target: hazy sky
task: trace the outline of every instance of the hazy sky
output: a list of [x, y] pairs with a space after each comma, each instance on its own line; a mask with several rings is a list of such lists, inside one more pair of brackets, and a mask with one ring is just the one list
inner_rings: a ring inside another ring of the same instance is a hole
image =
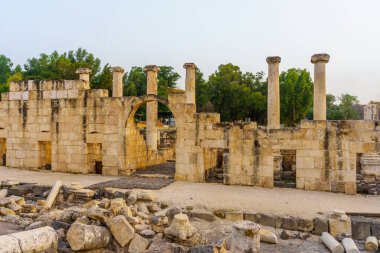
[[277, 55], [282, 56], [281, 70], [296, 67], [314, 70], [309, 58], [315, 53], [327, 53], [331, 55], [330, 62], [327, 67], [327, 91], [336, 95], [346, 93], [357, 95], [363, 104], [371, 100], [380, 100], [380, 0], [260, 0], [136, 0], [32, 0], [0, 0], [0, 54], [4, 54], [17, 64], [23, 64], [28, 58], [37, 56], [43, 52], [49, 53], [54, 50], [61, 52], [83, 47], [101, 59], [103, 63], [109, 62], [112, 66], [119, 65], [129, 70], [131, 66], [142, 66], [150, 64], [173, 66], [184, 77], [183, 62], [194, 62], [207, 76], [216, 70], [219, 64], [230, 62], [239, 66], [244, 71], [254, 72], [263, 71], [267, 73], [266, 56]]

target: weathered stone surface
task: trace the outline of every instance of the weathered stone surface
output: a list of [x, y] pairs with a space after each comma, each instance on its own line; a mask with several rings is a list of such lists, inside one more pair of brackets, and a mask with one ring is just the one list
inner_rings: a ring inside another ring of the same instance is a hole
[[297, 217], [289, 216], [284, 216], [286, 217], [282, 217], [282, 228], [288, 230], [297, 230], [298, 228], [298, 223], [299, 219]]
[[378, 220], [373, 220], [371, 226], [371, 230], [372, 236], [374, 236], [378, 238], [380, 238], [380, 221]]
[[58, 180], [57, 180], [53, 186], [46, 200], [45, 207], [46, 209], [50, 209], [52, 206], [59, 192], [59, 191], [63, 184], [62, 185], [62, 181]]
[[178, 214], [176, 215], [175, 215], [173, 220], [170, 226], [164, 230], [165, 235], [171, 238], [178, 239], [183, 241], [190, 237], [192, 237], [196, 230], [190, 223], [187, 215], [185, 214]]
[[8, 190], [6, 189], [1, 189], [0, 192], [0, 198], [3, 198], [7, 196], [8, 194]]
[[328, 220], [324, 218], [316, 217], [313, 222], [314, 229], [314, 233], [318, 235], [322, 235], [323, 232], [327, 232], [329, 231]]
[[259, 223], [260, 218], [260, 214], [256, 212], [252, 211], [253, 212], [244, 212], [243, 217], [244, 215], [244, 220], [253, 221], [251, 222]]
[[379, 246], [379, 242], [377, 238], [373, 236], [370, 236], [366, 238], [365, 245], [365, 249], [368, 251], [374, 252], [378, 250]]
[[128, 252], [131, 253], [140, 253], [147, 249], [149, 245], [149, 240], [148, 240], [137, 234], [136, 233], [134, 237], [132, 240], [129, 245]]
[[231, 221], [237, 221], [244, 220], [243, 212], [235, 211], [230, 211], [225, 213], [225, 219]]
[[[9, 237], [15, 238], [18, 242], [14, 244], [12, 250], [8, 251], [3, 251], [3, 244], [2, 236], [0, 236], [0, 243], [2, 252], [42, 252], [47, 250], [51, 250], [56, 251], [58, 246], [58, 237], [55, 231], [50, 227], [42, 227], [36, 229], [15, 233], [6, 236], [6, 240], [9, 240]], [[8, 243], [4, 243], [6, 245]]]
[[39, 228], [46, 226], [46, 222], [42, 221], [37, 221], [35, 222], [34, 222], [25, 228], [25, 230], [31, 230]]
[[92, 219], [100, 221], [104, 223], [105, 224], [107, 219], [110, 217], [110, 213], [108, 210], [101, 208], [97, 206], [92, 206], [87, 212], [87, 216]]
[[137, 200], [137, 196], [136, 192], [132, 191], [128, 196], [126, 201], [128, 205], [132, 205], [135, 204]]
[[372, 223], [371, 219], [359, 216], [353, 216], [351, 217], [352, 231], [352, 238], [355, 239], [359, 239], [363, 240], [370, 236], [371, 236], [371, 227]]
[[19, 215], [21, 213], [22, 209], [23, 208], [19, 205], [15, 203], [11, 203], [7, 205], [7, 209], [8, 208], [14, 212], [15, 214]]
[[24, 206], [26, 203], [24, 198], [19, 196], [11, 195], [12, 196], [8, 197], [10, 200], [20, 206]]
[[121, 246], [123, 247], [125, 246], [131, 241], [135, 234], [134, 228], [130, 225], [124, 216], [120, 215], [115, 217], [114, 217], [107, 220], [107, 225], [110, 230], [112, 234]]
[[191, 210], [190, 213], [191, 218], [196, 218], [201, 219], [212, 222], [213, 221], [215, 220], [215, 217], [212, 212], [204, 208], [198, 208]]
[[149, 211], [145, 203], [139, 203], [138, 206], [137, 211], [140, 212], [144, 213], [145, 214], [149, 215]]
[[253, 222], [249, 221], [238, 221], [233, 225], [232, 238], [231, 251], [235, 253], [246, 253], [244, 252], [258, 253], [260, 249], [260, 236], [259, 232], [260, 230], [260, 226]]
[[110, 231], [105, 227], [89, 225], [78, 223], [73, 223], [67, 233], [67, 240], [69, 243], [71, 248], [76, 251], [81, 250], [89, 250], [101, 248], [106, 247], [110, 242], [112, 238]]
[[341, 235], [343, 234], [350, 235], [352, 234], [351, 225], [351, 220], [348, 218], [346, 221], [345, 219], [341, 220], [333, 218], [330, 218], [329, 221], [329, 230], [331, 235], [334, 236]]
[[344, 253], [344, 249], [342, 245], [333, 237], [327, 232], [323, 232], [321, 238], [322, 241], [327, 248], [333, 253]]
[[313, 225], [313, 220], [311, 219], [305, 219], [301, 218], [300, 220], [299, 218], [298, 225], [298, 230], [301, 231], [305, 232], [309, 232], [313, 231], [314, 226]]
[[155, 201], [157, 198], [157, 193], [151, 190], [141, 190], [137, 195], [137, 199], [143, 201]]
[[173, 208], [169, 208], [166, 212], [166, 216], [168, 217], [168, 224], [170, 225], [172, 221], [173, 220], [175, 215], [183, 213], [182, 212], [182, 210], [178, 207], [171, 207]]
[[260, 236], [260, 241], [263, 242], [274, 244], [276, 244], [278, 243], [277, 236], [272, 232], [266, 229], [262, 228], [261, 228], [259, 232]]
[[4, 236], [0, 236], [0, 238], [1, 252], [8, 253], [8, 252], [15, 253], [23, 253], [23, 252], [20, 247], [17, 239], [9, 235], [2, 235]]
[[139, 232], [139, 234], [143, 237], [148, 239], [152, 239], [155, 235], [156, 234], [153, 230], [149, 229], [145, 229]]
[[354, 241], [350, 238], [344, 238], [342, 241], [342, 243], [346, 253], [360, 253], [360, 252], [357, 247]]
[[259, 223], [260, 224], [265, 226], [276, 227], [276, 216], [272, 215], [264, 214], [260, 214]]
[[0, 215], [2, 216], [11, 215], [15, 215], [15, 212], [12, 210], [8, 208], [2, 207], [0, 207]]

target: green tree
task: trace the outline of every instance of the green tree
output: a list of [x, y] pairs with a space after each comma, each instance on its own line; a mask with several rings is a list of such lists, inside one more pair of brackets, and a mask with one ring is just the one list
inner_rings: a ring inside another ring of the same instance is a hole
[[281, 121], [287, 126], [294, 126], [306, 117], [307, 113], [311, 110], [312, 106], [313, 98], [313, 83], [311, 79], [310, 74], [307, 70], [304, 70], [292, 68], [285, 72], [282, 72], [280, 76], [280, 87], [281, 115]]
[[251, 118], [251, 120], [262, 121], [266, 110], [266, 99], [264, 94], [260, 90], [263, 86], [262, 74], [242, 73], [239, 67], [229, 63], [230, 64], [220, 65], [217, 71], [209, 77], [205, 90], [208, 93], [207, 96], [217, 112], [221, 113], [221, 120], [224, 121], [243, 120], [246, 118]]
[[[146, 94], [146, 89], [147, 91], [146, 84], [147, 80], [146, 74], [141, 67], [132, 67], [130, 72], [126, 73], [125, 76], [124, 86], [124, 90], [123, 92], [124, 96], [141, 96]], [[132, 88], [129, 86], [133, 85], [136, 87]]]
[[13, 64], [11, 60], [4, 55], [0, 55], [0, 84], [5, 84], [10, 76], [12, 75], [12, 68]]
[[102, 69], [101, 66], [101, 61], [92, 54], [81, 48], [80, 48], [75, 51], [71, 51], [60, 54], [56, 51], [55, 51], [49, 55], [44, 53], [37, 58], [28, 59], [26, 64], [24, 66], [24, 80], [33, 79], [37, 80], [56, 79], [77, 79], [79, 74], [76, 74], [76, 70], [81, 67], [91, 69], [92, 72], [91, 77], [91, 83], [92, 87], [108, 89], [112, 90], [112, 79], [109, 78], [110, 73], [108, 64]]
[[[355, 110], [354, 106], [359, 103], [359, 101], [357, 97], [349, 94], [343, 94], [337, 98], [331, 94], [327, 94], [326, 98], [327, 108], [327, 119], [330, 120], [351, 120], [360, 119], [360, 115], [357, 110]], [[336, 102], [340, 102], [337, 105]]]

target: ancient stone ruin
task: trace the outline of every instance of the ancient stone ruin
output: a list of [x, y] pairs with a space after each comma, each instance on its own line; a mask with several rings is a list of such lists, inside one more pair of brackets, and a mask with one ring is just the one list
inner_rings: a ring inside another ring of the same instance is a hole
[[[3, 165], [14, 168], [37, 169], [46, 169], [61, 172], [126, 176], [141, 168], [175, 159], [175, 179], [196, 182], [206, 182], [208, 175], [214, 175], [214, 170], [219, 170], [219, 178], [224, 184], [239, 185], [253, 185], [270, 188], [280, 185], [291, 185], [299, 189], [322, 191], [342, 192], [348, 194], [357, 194], [358, 184], [376, 188], [380, 175], [380, 122], [376, 111], [372, 107], [369, 120], [326, 121], [326, 86], [325, 69], [330, 57], [326, 54], [312, 55], [311, 61], [314, 65], [314, 121], [303, 120], [297, 128], [285, 128], [280, 125], [279, 57], [268, 57], [268, 109], [267, 126], [258, 126], [256, 122], [236, 122], [222, 123], [218, 113], [197, 113], [195, 102], [195, 63], [185, 63], [186, 75], [185, 91], [169, 93], [168, 99], [157, 96], [157, 75], [159, 68], [153, 65], [144, 67], [147, 74], [147, 95], [139, 97], [122, 97], [122, 78], [124, 70], [120, 67], [113, 67], [113, 96], [109, 97], [108, 90], [90, 88], [89, 69], [78, 69], [79, 80], [28, 81], [10, 83], [10, 92], [1, 94], [0, 109], [0, 155]], [[157, 128], [157, 103], [165, 104], [174, 115], [176, 131], [175, 145], [162, 146], [158, 145], [163, 134]], [[140, 131], [133, 119], [137, 110], [145, 103], [147, 110], [146, 133]]]

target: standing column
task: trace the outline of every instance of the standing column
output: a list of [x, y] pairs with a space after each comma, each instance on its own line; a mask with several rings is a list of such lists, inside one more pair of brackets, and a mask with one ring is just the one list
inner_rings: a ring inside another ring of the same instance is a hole
[[123, 79], [124, 69], [121, 67], [117, 66], [112, 68], [113, 78], [113, 82], [112, 97], [123, 97]]
[[267, 60], [268, 66], [268, 86], [267, 109], [267, 125], [268, 129], [280, 129], [280, 103], [279, 80], [279, 63], [281, 62], [281, 58], [277, 56], [272, 57], [267, 57], [266, 62]]
[[326, 81], [325, 66], [329, 61], [330, 56], [327, 54], [316, 54], [311, 57], [311, 61], [314, 65], [314, 90], [313, 113], [313, 120], [326, 120]]
[[89, 82], [90, 80], [90, 76], [91, 70], [87, 68], [78, 68], [76, 72], [78, 75], [79, 73], [79, 79], [84, 81]]
[[[158, 141], [157, 124], [158, 105], [157, 101], [147, 102], [146, 109], [146, 142], [148, 146], [150, 146], [151, 150], [157, 150], [157, 139]], [[149, 65], [144, 68], [144, 70], [147, 74], [147, 95], [152, 94], [157, 95], [157, 74], [160, 69], [155, 65]]]
[[189, 104], [196, 104], [195, 91], [195, 84], [196, 86], [195, 79], [195, 75], [196, 65], [193, 63], [185, 63], [183, 67], [186, 69], [185, 91], [186, 97], [186, 103]]

